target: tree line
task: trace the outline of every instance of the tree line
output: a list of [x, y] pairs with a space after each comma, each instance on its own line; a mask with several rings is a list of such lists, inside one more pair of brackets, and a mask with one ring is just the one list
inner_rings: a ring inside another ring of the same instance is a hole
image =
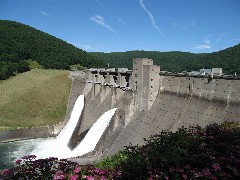
[[194, 53], [175, 51], [170, 52], [150, 51], [141, 51], [135, 50], [137, 51], [117, 52], [106, 53], [100, 52], [96, 52], [90, 53], [93, 55], [103, 60], [107, 63], [109, 63], [110, 67], [116, 67], [118, 68], [123, 67], [132, 68], [132, 62], [133, 58], [149, 58], [154, 60], [154, 64], [159, 65], [162, 71], [178, 72], [187, 71], [191, 71], [198, 70], [204, 68], [223, 68], [224, 73], [231, 74], [237, 73], [240, 74], [240, 44], [237, 45], [224, 50], [212, 53]]
[[21, 61], [16, 63], [14, 62], [10, 63], [12, 62], [6, 62], [2, 61], [1, 63], [0, 61], [0, 80], [4, 80], [10, 78], [8, 77], [13, 76], [17, 74], [18, 73], [20, 73], [25, 72], [30, 70], [28, 63], [25, 61]]

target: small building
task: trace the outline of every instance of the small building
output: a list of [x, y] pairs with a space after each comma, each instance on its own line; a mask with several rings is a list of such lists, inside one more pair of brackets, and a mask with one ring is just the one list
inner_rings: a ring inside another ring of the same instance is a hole
[[129, 71], [128, 68], [117, 68], [117, 72], [123, 73], [127, 73], [125, 72]]
[[206, 69], [202, 68], [204, 69], [200, 69], [200, 75], [211, 75], [212, 70], [210, 69]]
[[212, 68], [212, 71], [213, 75], [222, 75], [222, 68]]

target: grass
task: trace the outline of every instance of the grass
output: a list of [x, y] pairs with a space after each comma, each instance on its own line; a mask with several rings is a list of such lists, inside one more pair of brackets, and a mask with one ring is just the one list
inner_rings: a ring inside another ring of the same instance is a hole
[[68, 76], [68, 71], [58, 70], [49, 70], [37, 69], [24, 73], [20, 74], [7, 80], [0, 82], [0, 130], [6, 129], [10, 129], [20, 127], [28, 127], [49, 125], [58, 123], [64, 120], [67, 107], [68, 98], [71, 86], [71, 80]]

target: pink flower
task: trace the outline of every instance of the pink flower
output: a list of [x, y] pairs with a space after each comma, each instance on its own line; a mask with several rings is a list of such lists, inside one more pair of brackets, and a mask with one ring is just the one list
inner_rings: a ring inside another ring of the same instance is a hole
[[21, 159], [17, 159], [16, 162], [16, 164], [19, 164], [23, 161]]
[[170, 178], [167, 176], [165, 176], [165, 179], [168, 180]]
[[62, 170], [58, 170], [58, 172], [57, 170], [54, 176], [54, 180], [63, 180], [64, 178], [63, 171]]
[[77, 180], [78, 179], [78, 175], [73, 175], [72, 177], [71, 175], [71, 180]]
[[10, 172], [10, 170], [8, 169], [4, 169], [2, 173], [4, 176], [8, 175]]
[[207, 176], [211, 175], [211, 173], [208, 168], [204, 168], [203, 170], [203, 174], [206, 176]]
[[186, 174], [182, 174], [182, 177], [185, 179], [187, 179], [187, 175]]
[[100, 180], [106, 180], [108, 179], [104, 176], [102, 176], [101, 175]]
[[94, 177], [92, 176], [87, 176], [87, 180], [94, 180]]
[[55, 174], [54, 176], [54, 180], [64, 180], [64, 175], [62, 174], [59, 175]]
[[215, 171], [217, 171], [221, 170], [221, 168], [218, 163], [214, 163], [213, 166], [212, 166]]
[[95, 170], [94, 170], [97, 174], [102, 175], [106, 174], [106, 171], [96, 168]]
[[80, 167], [76, 167], [74, 170], [74, 173], [76, 173], [80, 172], [81, 168]]
[[55, 174], [59, 175], [63, 174], [63, 171], [61, 170], [57, 170]]

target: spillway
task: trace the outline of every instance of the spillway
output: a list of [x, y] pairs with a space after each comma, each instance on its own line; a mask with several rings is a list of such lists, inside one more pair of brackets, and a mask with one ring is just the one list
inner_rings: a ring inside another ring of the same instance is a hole
[[90, 129], [83, 140], [80, 143], [74, 150], [71, 150], [68, 146], [68, 142], [77, 124], [82, 111], [84, 106], [84, 97], [82, 94], [77, 100], [73, 108], [70, 119], [66, 125], [57, 137], [53, 139], [49, 140], [47, 140], [39, 144], [36, 149], [33, 150], [31, 154], [32, 154], [36, 155], [38, 159], [41, 158], [56, 157], [60, 159], [73, 157], [80, 156], [84, 154], [94, 150], [95, 147], [108, 125], [109, 125], [110, 121], [116, 110], [116, 108], [110, 110], [104, 113], [103, 114]]
[[37, 156], [37, 158], [41, 158], [54, 157], [63, 158], [72, 157], [72, 152], [69, 148], [68, 146], [68, 142], [77, 124], [82, 111], [84, 106], [84, 96], [80, 95], [77, 99], [74, 105], [70, 118], [65, 126], [56, 138], [44, 141], [37, 146], [32, 152], [31, 154], [33, 154]]
[[98, 142], [102, 136], [105, 130], [108, 126], [112, 117], [116, 111], [117, 108], [114, 108], [104, 113], [93, 125], [88, 132], [85, 137], [78, 146], [74, 149], [74, 153], [76, 154], [76, 152], [78, 156], [85, 154], [94, 150]]

